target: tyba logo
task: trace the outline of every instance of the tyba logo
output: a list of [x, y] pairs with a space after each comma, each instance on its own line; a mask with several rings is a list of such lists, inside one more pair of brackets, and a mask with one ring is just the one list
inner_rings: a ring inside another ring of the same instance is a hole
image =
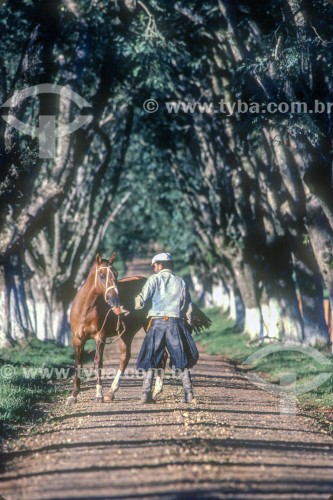
[[[57, 124], [55, 115], [39, 115], [39, 127], [24, 123], [10, 113], [2, 117], [8, 124], [21, 132], [33, 138], [39, 137], [39, 157], [44, 159], [55, 158], [56, 142], [57, 138], [70, 134], [77, 130], [86, 124], [91, 120], [91, 116], [82, 114], [74, 119], [70, 124]], [[30, 97], [35, 97], [41, 94], [52, 94], [57, 95], [62, 99], [67, 99], [74, 102], [81, 111], [84, 108], [91, 108], [90, 104], [81, 96], [68, 87], [51, 84], [40, 84], [23, 89], [14, 93], [15, 94], [0, 107], [5, 108], [14, 108]]]

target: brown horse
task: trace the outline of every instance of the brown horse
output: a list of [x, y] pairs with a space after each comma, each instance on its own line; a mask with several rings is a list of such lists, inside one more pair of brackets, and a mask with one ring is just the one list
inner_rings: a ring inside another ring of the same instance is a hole
[[[127, 278], [117, 281], [117, 273], [113, 266], [116, 255], [115, 252], [109, 260], [101, 259], [98, 254], [85, 282], [78, 291], [74, 299], [70, 314], [70, 323], [73, 334], [73, 343], [75, 351], [75, 374], [73, 391], [66, 404], [76, 403], [80, 387], [79, 371], [82, 361], [84, 346], [88, 339], [93, 339], [97, 342], [94, 363], [97, 368], [96, 401], [113, 401], [115, 392], [119, 389], [120, 378], [125, 371], [131, 356], [131, 346], [134, 335], [142, 328], [147, 329], [147, 310], [135, 310], [134, 300], [141, 290], [147, 278], [138, 276]], [[119, 369], [108, 393], [104, 398], [101, 379], [101, 372], [103, 365], [103, 353], [107, 337], [117, 336], [115, 340], [119, 342], [120, 358]], [[194, 305], [194, 329], [198, 331], [209, 326], [211, 321]], [[157, 377], [154, 393], [155, 397], [162, 389], [162, 379]], [[161, 368], [165, 368], [166, 356], [163, 363]]]

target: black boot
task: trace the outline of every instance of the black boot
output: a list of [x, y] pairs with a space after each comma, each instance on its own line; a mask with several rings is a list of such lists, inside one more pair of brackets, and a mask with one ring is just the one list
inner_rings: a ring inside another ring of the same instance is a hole
[[190, 403], [193, 399], [193, 392], [190, 373], [188, 369], [185, 369], [182, 373], [183, 394], [182, 402], [186, 403]]
[[141, 403], [144, 403], [143, 404], [152, 402], [152, 391], [153, 377], [154, 373], [153, 370], [148, 370], [145, 374], [143, 382], [142, 390]]

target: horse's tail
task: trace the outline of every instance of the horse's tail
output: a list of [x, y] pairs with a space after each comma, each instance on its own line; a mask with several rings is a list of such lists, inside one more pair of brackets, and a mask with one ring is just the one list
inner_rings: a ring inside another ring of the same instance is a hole
[[200, 332], [205, 329], [209, 328], [212, 323], [212, 321], [203, 313], [199, 307], [194, 304], [193, 305], [193, 316], [192, 318], [193, 328], [195, 332]]

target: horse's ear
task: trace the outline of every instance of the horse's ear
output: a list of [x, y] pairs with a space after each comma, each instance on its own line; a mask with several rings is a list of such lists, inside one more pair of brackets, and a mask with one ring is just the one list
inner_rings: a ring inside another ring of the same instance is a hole
[[96, 260], [95, 258], [97, 265], [99, 265], [101, 264], [101, 258], [98, 252], [96, 255]]
[[116, 254], [117, 256], [116, 252], [113, 252], [113, 253], [109, 260], [109, 263], [112, 265], [116, 258]]

